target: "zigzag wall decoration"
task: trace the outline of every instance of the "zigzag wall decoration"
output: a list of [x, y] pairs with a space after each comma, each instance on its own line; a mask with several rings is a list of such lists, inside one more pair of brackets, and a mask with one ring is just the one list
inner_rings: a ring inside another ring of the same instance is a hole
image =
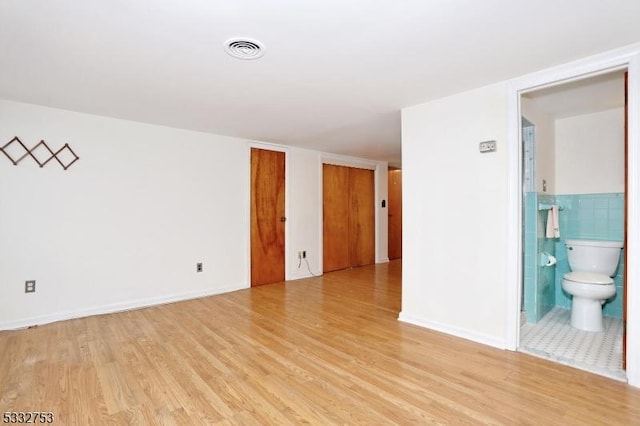
[[[42, 140], [32, 148], [28, 149], [20, 139], [16, 136], [3, 146], [0, 149], [11, 162], [16, 165], [26, 157], [30, 157], [42, 168], [54, 158], [59, 163], [64, 170], [67, 170], [72, 164], [76, 162], [79, 158], [67, 143], [55, 152]], [[9, 151], [10, 146], [15, 143], [19, 144], [24, 153], [16, 159], [14, 159]], [[35, 154], [36, 151], [42, 147], [51, 155], [42, 162]], [[62, 154], [73, 157], [70, 161], [65, 164], [58, 156]]]

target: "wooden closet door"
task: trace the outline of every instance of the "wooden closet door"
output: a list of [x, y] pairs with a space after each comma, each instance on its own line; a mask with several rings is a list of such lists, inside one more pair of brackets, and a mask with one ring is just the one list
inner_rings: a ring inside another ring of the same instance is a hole
[[350, 266], [355, 267], [373, 264], [375, 260], [375, 217], [374, 206], [375, 202], [374, 185], [374, 174], [373, 170], [350, 168], [350, 176], [349, 195], [350, 199], [349, 224]]
[[252, 148], [251, 155], [251, 285], [254, 286], [284, 281], [285, 275], [284, 243], [285, 229], [285, 154], [281, 152]]
[[388, 172], [388, 204], [387, 208], [388, 212], [388, 256], [390, 260], [394, 259], [398, 259], [402, 257], [402, 171], [399, 169], [390, 169]]
[[349, 168], [335, 165], [323, 164], [323, 271], [328, 272], [343, 269], [350, 267], [349, 240]]
[[375, 197], [374, 172], [369, 170], [324, 164], [323, 169], [323, 271], [328, 272], [347, 268], [372, 264], [375, 260]]

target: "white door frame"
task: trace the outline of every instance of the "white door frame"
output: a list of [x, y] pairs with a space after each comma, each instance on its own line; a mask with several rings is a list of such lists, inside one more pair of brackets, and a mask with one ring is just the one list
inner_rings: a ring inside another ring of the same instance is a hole
[[[522, 77], [511, 81], [509, 89], [508, 121], [508, 194], [509, 198], [507, 256], [507, 316], [506, 347], [510, 350], [517, 350], [519, 339], [522, 257], [521, 215], [522, 208], [521, 193], [521, 146], [520, 139], [521, 125], [520, 98], [522, 94], [539, 88], [553, 86], [580, 79], [621, 69], [628, 69], [628, 178], [626, 195], [628, 204], [627, 217], [627, 259], [640, 259], [640, 253], [640, 54], [640, 44], [623, 48]], [[631, 261], [626, 265], [627, 283], [627, 377], [629, 385], [640, 387], [640, 262]]]

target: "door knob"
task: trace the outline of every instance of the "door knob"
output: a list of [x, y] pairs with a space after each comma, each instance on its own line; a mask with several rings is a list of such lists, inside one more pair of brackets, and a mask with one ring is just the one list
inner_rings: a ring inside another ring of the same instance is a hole
[[280, 218], [280, 222], [286, 222], [286, 216], [285, 218], [284, 216]]

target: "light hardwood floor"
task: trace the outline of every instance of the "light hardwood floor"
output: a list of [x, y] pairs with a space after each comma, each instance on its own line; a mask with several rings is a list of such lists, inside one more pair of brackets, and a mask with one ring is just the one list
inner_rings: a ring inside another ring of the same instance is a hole
[[103, 424], [404, 424], [515, 424], [548, 425], [598, 424], [607, 425], [640, 424], [640, 391], [619, 382], [522, 354], [499, 350], [399, 322], [401, 262], [395, 262], [326, 274], [322, 277], [270, 285], [207, 298], [127, 312], [66, 321], [23, 330], [0, 333], [0, 411], [54, 411], [57, 424], [78, 425]]

